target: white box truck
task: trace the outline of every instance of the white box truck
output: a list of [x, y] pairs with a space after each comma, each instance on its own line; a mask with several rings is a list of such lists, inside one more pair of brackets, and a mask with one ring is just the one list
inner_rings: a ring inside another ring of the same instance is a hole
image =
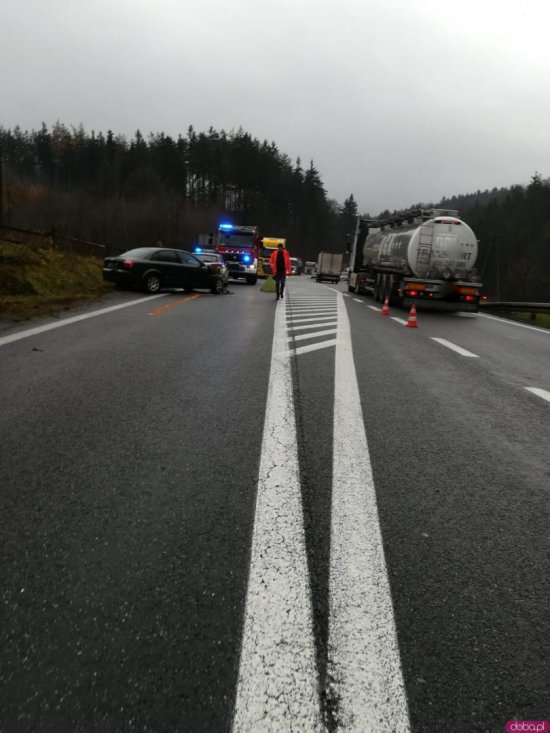
[[316, 281], [321, 283], [323, 280], [339, 283], [342, 268], [343, 254], [320, 252], [318, 257]]

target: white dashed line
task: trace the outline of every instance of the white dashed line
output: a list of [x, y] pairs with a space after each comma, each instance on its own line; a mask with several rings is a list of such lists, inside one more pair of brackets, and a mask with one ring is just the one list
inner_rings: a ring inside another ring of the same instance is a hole
[[466, 357], [479, 358], [478, 355], [466, 350], [461, 347], [454, 344], [444, 339], [432, 337], [429, 338], [434, 341], [456, 352], [457, 353]]
[[549, 402], [550, 402], [550, 392], [540, 388], [526, 387], [525, 388], [526, 390], [539, 397]]
[[390, 316], [390, 319], [395, 321], [405, 326], [407, 325], [407, 321], [398, 317], [392, 316]]
[[372, 310], [378, 312], [382, 311], [381, 310], [381, 308], [372, 305], [368, 305], [367, 307]]
[[357, 298], [353, 298], [353, 300], [357, 302], [363, 303], [365, 302], [361, 299]]

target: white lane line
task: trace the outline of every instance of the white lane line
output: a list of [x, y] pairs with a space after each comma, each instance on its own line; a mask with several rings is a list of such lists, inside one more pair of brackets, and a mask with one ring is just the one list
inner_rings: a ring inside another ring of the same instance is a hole
[[333, 470], [329, 613], [328, 676], [332, 681], [328, 694], [338, 707], [337, 728], [346, 731], [377, 733], [392, 731], [407, 733], [410, 729], [405, 691], [396, 634], [395, 623], [378, 514], [376, 497], [353, 356], [349, 321], [343, 298], [340, 304], [339, 331], [335, 362], [335, 392], [333, 438]]
[[297, 448], [290, 352], [286, 343], [287, 334], [282, 309], [276, 309], [270, 373], [262, 445], [239, 675], [233, 726], [234, 732], [294, 730], [314, 731], [322, 729], [318, 699], [317, 676], [303, 519]]
[[497, 321], [501, 323], [514, 326], [536, 331], [540, 333], [545, 333], [546, 335], [550, 335], [550, 329], [546, 329], [521, 323], [507, 319], [488, 315], [483, 313], [478, 313], [477, 315], [484, 318]]
[[288, 341], [300, 341], [314, 338], [320, 336], [324, 336], [337, 334], [337, 329], [330, 329], [298, 335], [295, 335], [288, 337]]
[[322, 328], [326, 326], [330, 326], [337, 325], [337, 320], [334, 321], [318, 323], [302, 325], [298, 326], [289, 326], [288, 329], [289, 332], [292, 331], [302, 330], [316, 328]]
[[398, 317], [390, 316], [390, 319], [395, 321], [401, 324], [406, 326], [407, 325], [407, 321]]
[[381, 310], [381, 308], [372, 305], [368, 305], [367, 307], [372, 310], [378, 312], [382, 311]]
[[336, 345], [338, 339], [332, 339], [318, 343], [305, 346], [298, 347], [291, 350], [291, 355], [297, 355], [327, 348]]
[[312, 316], [297, 318], [292, 319], [291, 323], [312, 322], [325, 321], [329, 319], [334, 318], [334, 315], [329, 314], [327, 315], [314, 317]]
[[353, 300], [357, 302], [364, 303], [364, 300], [362, 299], [357, 298], [353, 298]]
[[540, 388], [529, 387], [525, 387], [526, 390], [547, 401], [550, 402], [550, 392]]
[[349, 293], [344, 293], [344, 295], [343, 293], [344, 297], [351, 297]]
[[147, 303], [157, 298], [166, 297], [165, 293], [157, 295], [150, 296], [108, 307], [89, 313], [64, 319], [55, 323], [51, 323], [21, 331], [11, 335], [0, 337], [0, 346], [49, 331], [55, 329], [115, 311], [121, 309], [143, 303]]
[[453, 343], [441, 338], [429, 337], [434, 341], [466, 357], [479, 358], [478, 355], [475, 354], [458, 346]]

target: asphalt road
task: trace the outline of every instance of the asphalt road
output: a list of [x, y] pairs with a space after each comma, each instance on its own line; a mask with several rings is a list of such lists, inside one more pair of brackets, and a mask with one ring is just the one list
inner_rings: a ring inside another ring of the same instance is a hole
[[[233, 295], [168, 293], [155, 299], [122, 292], [77, 312], [79, 320], [63, 323], [65, 316], [0, 333], [0, 510], [2, 592], [1, 725], [2, 731], [223, 731], [232, 730], [501, 731], [510, 719], [543, 720], [550, 716], [547, 661], [550, 656], [549, 572], [550, 404], [550, 334], [485, 317], [419, 313], [419, 329], [411, 329], [371, 308], [374, 302], [302, 277], [290, 281], [284, 302], [247, 285], [232, 284]], [[115, 304], [125, 307], [85, 317]]]

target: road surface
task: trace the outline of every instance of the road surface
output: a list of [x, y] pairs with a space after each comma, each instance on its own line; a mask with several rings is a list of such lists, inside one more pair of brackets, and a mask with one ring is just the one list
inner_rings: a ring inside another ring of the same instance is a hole
[[0, 332], [0, 522], [2, 541], [1, 709], [2, 731], [416, 731], [501, 731], [510, 719], [543, 720], [550, 716], [548, 674], [549, 634], [550, 333], [487, 317], [418, 313], [419, 329], [405, 327], [407, 314], [396, 309], [384, 318], [372, 300], [302, 277], [289, 280], [285, 301], [235, 282], [232, 295], [166, 293], [154, 298], [118, 292], [106, 304]]

